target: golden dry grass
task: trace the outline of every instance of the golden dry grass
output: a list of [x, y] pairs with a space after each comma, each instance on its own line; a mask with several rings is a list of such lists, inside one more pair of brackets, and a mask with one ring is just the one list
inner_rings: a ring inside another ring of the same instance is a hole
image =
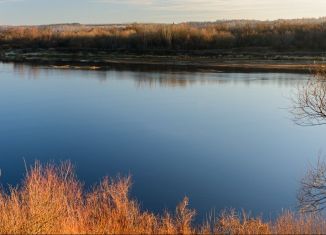
[[326, 18], [313, 20], [309, 19], [266, 21], [224, 21], [212, 23], [191, 23], [169, 24], [143, 24], [113, 25], [104, 25], [100, 26], [92, 25], [62, 25], [38, 26], [0, 27], [0, 47], [13, 49], [14, 48], [41, 48], [45, 49], [54, 48], [76, 49], [81, 50], [89, 49], [108, 50], [129, 50], [133, 51], [172, 50], [208, 50], [241, 48], [245, 49], [253, 47], [255, 52], [260, 47], [286, 50], [290, 52], [294, 50], [309, 50], [316, 51], [325, 50], [326, 46], [325, 40], [326, 28], [325, 26]]
[[188, 207], [189, 201], [186, 197], [176, 208], [174, 213], [166, 212], [162, 215], [157, 215], [147, 211], [142, 211], [137, 202], [129, 197], [129, 191], [131, 184], [131, 177], [112, 179], [106, 178], [89, 192], [85, 191], [82, 184], [78, 181], [74, 174], [73, 168], [70, 163], [64, 163], [58, 166], [52, 165], [43, 166], [37, 162], [27, 174], [21, 186], [0, 193], [0, 234], [7, 234], [139, 234], [277, 234], [324, 234], [326, 230], [326, 221], [323, 217], [316, 215], [297, 216], [291, 212], [287, 212], [282, 215], [274, 222], [265, 222], [259, 218], [252, 218], [244, 213], [238, 214], [233, 211], [225, 212], [216, 218], [212, 217], [202, 225], [196, 227], [192, 224], [196, 212]]

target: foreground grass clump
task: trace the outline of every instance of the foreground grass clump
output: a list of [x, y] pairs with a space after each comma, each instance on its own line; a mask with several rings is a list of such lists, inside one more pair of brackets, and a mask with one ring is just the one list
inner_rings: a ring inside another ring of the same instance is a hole
[[283, 234], [312, 234], [322, 234], [326, 232], [326, 220], [317, 215], [297, 216], [289, 212], [283, 214], [274, 222], [265, 222], [258, 218], [251, 218], [244, 214], [240, 216], [234, 212], [223, 213], [217, 218], [212, 218], [199, 226], [193, 226], [192, 222], [196, 212], [188, 208], [188, 199], [186, 198], [177, 206], [174, 213], [167, 212], [162, 215], [157, 215], [146, 211], [142, 211], [136, 201], [131, 199], [128, 194], [131, 184], [130, 177], [114, 179], [105, 178], [101, 183], [88, 192], [84, 190], [82, 185], [75, 176], [71, 164], [65, 163], [59, 166], [51, 165], [43, 166], [37, 162], [27, 173], [26, 177], [21, 186], [11, 188], [9, 192], [1, 191], [0, 196], [0, 234], [20, 234], [24, 233], [33, 234], [113, 234], [193, 234], [197, 233], [206, 234], [272, 234], [276, 233]]

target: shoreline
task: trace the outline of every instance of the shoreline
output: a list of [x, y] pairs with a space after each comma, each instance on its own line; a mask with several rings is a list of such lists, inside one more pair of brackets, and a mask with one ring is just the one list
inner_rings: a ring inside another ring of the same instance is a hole
[[151, 55], [147, 54], [143, 55], [123, 53], [79, 52], [63, 52], [47, 50], [45, 51], [23, 52], [19, 51], [0, 51], [0, 62], [7, 63], [19, 63], [35, 65], [44, 65], [52, 68], [65, 69], [102, 70], [108, 70], [113, 69], [122, 70], [127, 69], [145, 71], [183, 71], [206, 72], [260, 72], [273, 73], [277, 72], [284, 73], [311, 73], [312, 70], [324, 64], [323, 60], [317, 60], [313, 57], [306, 56], [284, 55], [274, 56], [265, 55], [254, 56], [244, 53], [239, 55], [235, 54], [231, 54], [224, 56], [201, 55], [197, 56], [193, 55]]

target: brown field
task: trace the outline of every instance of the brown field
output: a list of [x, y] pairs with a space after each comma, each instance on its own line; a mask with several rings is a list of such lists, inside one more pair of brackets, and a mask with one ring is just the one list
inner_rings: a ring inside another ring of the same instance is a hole
[[239, 214], [232, 211], [221, 213], [217, 218], [211, 217], [201, 225], [193, 225], [195, 210], [189, 209], [189, 201], [186, 197], [176, 208], [175, 212], [166, 212], [161, 215], [141, 210], [137, 201], [129, 197], [131, 182], [130, 177], [112, 179], [106, 178], [89, 192], [85, 190], [74, 174], [73, 167], [68, 163], [64, 163], [58, 166], [52, 165], [43, 166], [37, 162], [26, 174], [26, 178], [21, 185], [13, 188], [9, 192], [1, 191], [0, 196], [0, 234], [7, 234], [126, 234], [324, 234], [326, 230], [326, 220], [317, 214], [297, 215], [291, 212], [285, 212], [274, 221], [264, 221], [259, 218], [252, 218], [243, 213]]

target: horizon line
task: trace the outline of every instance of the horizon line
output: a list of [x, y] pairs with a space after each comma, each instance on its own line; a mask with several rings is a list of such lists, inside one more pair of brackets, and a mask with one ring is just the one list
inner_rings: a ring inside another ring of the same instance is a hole
[[258, 19], [235, 18], [233, 19], [218, 19], [214, 21], [207, 20], [199, 21], [190, 21], [168, 22], [145, 22], [140, 21], [124, 22], [117, 22], [97, 23], [93, 23], [71, 22], [59, 22], [49, 23], [29, 24], [0, 24], [1, 27], [13, 27], [34, 26], [45, 26], [66, 25], [74, 25], [95, 26], [116, 25], [122, 25], [143, 24], [177, 24], [198, 23], [218, 23], [222, 22], [243, 21], [268, 22], [275, 22], [284, 20], [285, 21], [306, 20], [325, 20], [326, 22], [326, 14], [325, 16], [315, 17], [290, 18], [267, 19], [266, 20]]

